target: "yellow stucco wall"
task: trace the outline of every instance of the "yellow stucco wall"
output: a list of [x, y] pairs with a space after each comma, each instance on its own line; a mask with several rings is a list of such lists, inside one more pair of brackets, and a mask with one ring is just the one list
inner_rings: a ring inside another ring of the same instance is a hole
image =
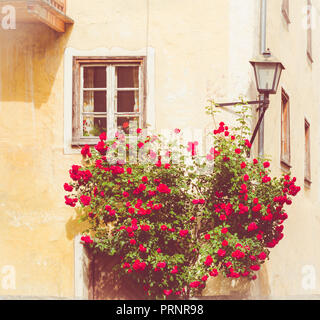
[[[317, 25], [319, 21], [320, 5], [319, 1], [313, 1], [314, 10], [313, 21], [315, 27], [312, 31], [313, 36], [312, 47], [314, 61], [311, 65], [306, 53], [307, 47], [307, 31], [304, 26], [305, 20], [305, 9], [306, 1], [290, 1], [290, 18], [291, 22], [288, 27], [281, 15], [274, 16], [269, 24], [267, 34], [268, 44], [278, 58], [284, 62], [286, 68], [280, 84], [290, 96], [291, 138], [291, 162], [293, 175], [297, 177], [298, 184], [302, 187], [302, 191], [294, 201], [294, 206], [288, 210], [289, 218], [285, 224], [285, 237], [279, 246], [272, 251], [268, 267], [271, 295], [276, 296], [289, 296], [313, 294], [319, 294], [320, 286], [319, 276], [320, 264], [320, 252], [318, 248], [319, 238], [320, 207], [319, 162], [319, 143], [320, 139], [319, 124], [319, 79], [320, 75], [319, 63], [320, 45]], [[270, 109], [266, 116], [266, 139], [265, 152], [272, 157], [274, 175], [282, 172], [280, 166], [280, 134], [281, 97], [280, 90], [277, 95], [272, 97]], [[305, 116], [310, 123], [311, 137], [311, 177], [312, 183], [311, 188], [304, 187], [304, 120]], [[316, 282], [313, 290], [304, 290], [303, 286], [304, 266], [312, 265], [316, 273]], [[269, 12], [276, 12], [278, 8], [277, 1], [269, 1], [268, 8]]]
[[[63, 184], [67, 179], [70, 165], [81, 162], [81, 156], [64, 154], [64, 50], [69, 47], [80, 50], [117, 47], [133, 51], [152, 46], [155, 53], [155, 112], [156, 128], [202, 128], [210, 123], [203, 109], [210, 97], [222, 100], [235, 99], [240, 93], [254, 99], [256, 92], [249, 60], [258, 53], [258, 1], [249, 0], [240, 6], [239, 1], [202, 0], [198, 3], [193, 0], [125, 0], [121, 1], [103, 0], [68, 0], [67, 14], [76, 22], [63, 34], [58, 34], [41, 24], [17, 24], [17, 30], [0, 30], [0, 193], [0, 295], [74, 297], [74, 250], [73, 237], [79, 230], [74, 210], [65, 206]], [[319, 221], [318, 147], [319, 133], [317, 128], [319, 95], [317, 91], [319, 72], [319, 43], [314, 39], [314, 63], [311, 69], [306, 57], [306, 32], [301, 26], [301, 5], [294, 3], [290, 9], [292, 20], [288, 31], [282, 19], [279, 1], [270, 1], [268, 8], [268, 41], [268, 45], [287, 68], [280, 83], [291, 96], [291, 139], [293, 172], [303, 187], [304, 132], [303, 117], [307, 116], [311, 123], [312, 145], [312, 187], [301, 192], [289, 214], [290, 218], [286, 224], [285, 238], [271, 254], [271, 260], [263, 269], [256, 284], [241, 283], [232, 287], [217, 280], [209, 285], [206, 294], [228, 294], [238, 290], [247, 294], [282, 296], [320, 293], [320, 282], [312, 292], [305, 292], [301, 286], [301, 267], [310, 263], [318, 270], [320, 266], [320, 256], [317, 248]], [[271, 98], [265, 122], [265, 152], [273, 157], [274, 174], [280, 174], [280, 94]], [[6, 289], [1, 283], [5, 276], [4, 265], [15, 267], [16, 277], [15, 289]], [[232, 113], [225, 112], [220, 117], [227, 121], [233, 119]]]

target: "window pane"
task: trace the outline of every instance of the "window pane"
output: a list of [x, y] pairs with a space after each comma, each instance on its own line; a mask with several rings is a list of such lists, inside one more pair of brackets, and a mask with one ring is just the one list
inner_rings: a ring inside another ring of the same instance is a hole
[[127, 134], [129, 134], [129, 127], [133, 125], [134, 126], [137, 128], [139, 127], [139, 117], [118, 117], [117, 120], [117, 129], [120, 130], [124, 131]]
[[86, 112], [106, 112], [107, 108], [106, 91], [84, 91], [83, 102], [83, 111]]
[[139, 91], [118, 91], [117, 94], [117, 112], [139, 112]]
[[282, 90], [282, 106], [281, 127], [281, 143], [282, 141], [281, 150], [281, 159], [285, 161], [289, 164], [290, 160], [290, 128], [289, 107], [289, 99], [287, 95]]
[[83, 136], [86, 137], [95, 137], [99, 136], [102, 132], [106, 132], [107, 130], [106, 117], [102, 118], [100, 118], [92, 116], [84, 116], [83, 119]]
[[84, 88], [106, 88], [106, 67], [84, 67]]
[[133, 67], [116, 67], [117, 81], [117, 87], [120, 88], [139, 88], [139, 69], [138, 65]]
[[310, 155], [310, 127], [309, 123], [305, 120], [305, 179], [306, 177], [309, 181], [311, 178], [311, 174]]

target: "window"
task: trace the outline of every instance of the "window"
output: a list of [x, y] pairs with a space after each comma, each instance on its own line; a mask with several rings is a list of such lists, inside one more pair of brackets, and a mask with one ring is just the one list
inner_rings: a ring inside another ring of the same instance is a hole
[[310, 126], [309, 122], [305, 119], [305, 165], [304, 176], [305, 182], [309, 183], [310, 185], [311, 181], [311, 168], [310, 149]]
[[282, 93], [281, 114], [281, 164], [287, 167], [290, 167], [290, 114], [289, 97], [283, 89], [282, 88]]
[[283, 0], [282, 3], [282, 13], [285, 19], [288, 24], [290, 23], [289, 12], [289, 0]]
[[125, 133], [129, 133], [129, 128], [131, 124], [141, 128], [145, 126], [145, 113], [144, 57], [114, 58], [80, 57], [74, 57], [73, 64], [73, 88], [72, 145], [93, 144], [97, 142], [101, 133], [105, 131], [109, 137], [116, 131], [122, 129]]
[[311, 0], [308, 0], [307, 3], [307, 55], [311, 63], [313, 62], [312, 53], [312, 7]]

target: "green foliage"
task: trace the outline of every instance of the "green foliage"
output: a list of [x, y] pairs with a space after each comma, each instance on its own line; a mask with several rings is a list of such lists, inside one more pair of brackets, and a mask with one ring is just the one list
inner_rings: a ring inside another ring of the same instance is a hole
[[[247, 152], [251, 147], [248, 139], [250, 131], [247, 125], [249, 117], [249, 107], [244, 104], [238, 112], [237, 125], [231, 130], [222, 121], [213, 132], [214, 142], [209, 154], [205, 157], [196, 156], [194, 145], [189, 143], [188, 151], [192, 152], [187, 165], [186, 147], [180, 144], [178, 139], [167, 141], [161, 136], [144, 136], [139, 128], [135, 140], [120, 134], [113, 141], [105, 141], [104, 136], [92, 151], [87, 145], [81, 150], [87, 162], [84, 168], [73, 166], [69, 173], [74, 182], [65, 185], [65, 189], [73, 194], [74, 198], [66, 195], [66, 204], [73, 206], [78, 202], [82, 209], [82, 220], [89, 223], [88, 235], [83, 237], [83, 242], [108, 254], [121, 257], [121, 265], [116, 265], [120, 277], [130, 277], [145, 288], [148, 297], [152, 299], [175, 298], [184, 298], [201, 293], [209, 276], [215, 277], [219, 273], [232, 278], [246, 277], [255, 280], [255, 273], [269, 256], [270, 249], [279, 243], [283, 236], [283, 223], [287, 216], [284, 210], [284, 204], [291, 205], [291, 197], [297, 194], [301, 188], [295, 186], [295, 178], [291, 179], [289, 175], [271, 178], [269, 164], [265, 159], [247, 159]], [[212, 100], [205, 111], [215, 119], [215, 104]], [[139, 161], [131, 162], [132, 150], [139, 150]]]

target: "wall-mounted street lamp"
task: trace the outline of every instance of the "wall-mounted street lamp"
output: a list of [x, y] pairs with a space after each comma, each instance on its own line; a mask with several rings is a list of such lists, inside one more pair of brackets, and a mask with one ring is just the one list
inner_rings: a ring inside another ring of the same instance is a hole
[[[278, 87], [282, 71], [285, 69], [282, 63], [272, 56], [269, 49], [261, 55], [251, 61], [250, 62], [254, 69], [255, 76], [257, 89], [260, 94], [263, 94], [264, 98], [263, 100], [252, 101], [248, 101], [247, 104], [252, 104], [259, 105], [259, 108], [263, 108], [259, 118], [250, 141], [251, 145], [253, 143], [259, 128], [264, 116], [265, 112], [269, 106], [269, 94], [276, 94]], [[227, 103], [217, 104], [217, 107], [233, 106], [234, 105], [241, 104], [241, 102], [236, 102], [232, 103]]]

